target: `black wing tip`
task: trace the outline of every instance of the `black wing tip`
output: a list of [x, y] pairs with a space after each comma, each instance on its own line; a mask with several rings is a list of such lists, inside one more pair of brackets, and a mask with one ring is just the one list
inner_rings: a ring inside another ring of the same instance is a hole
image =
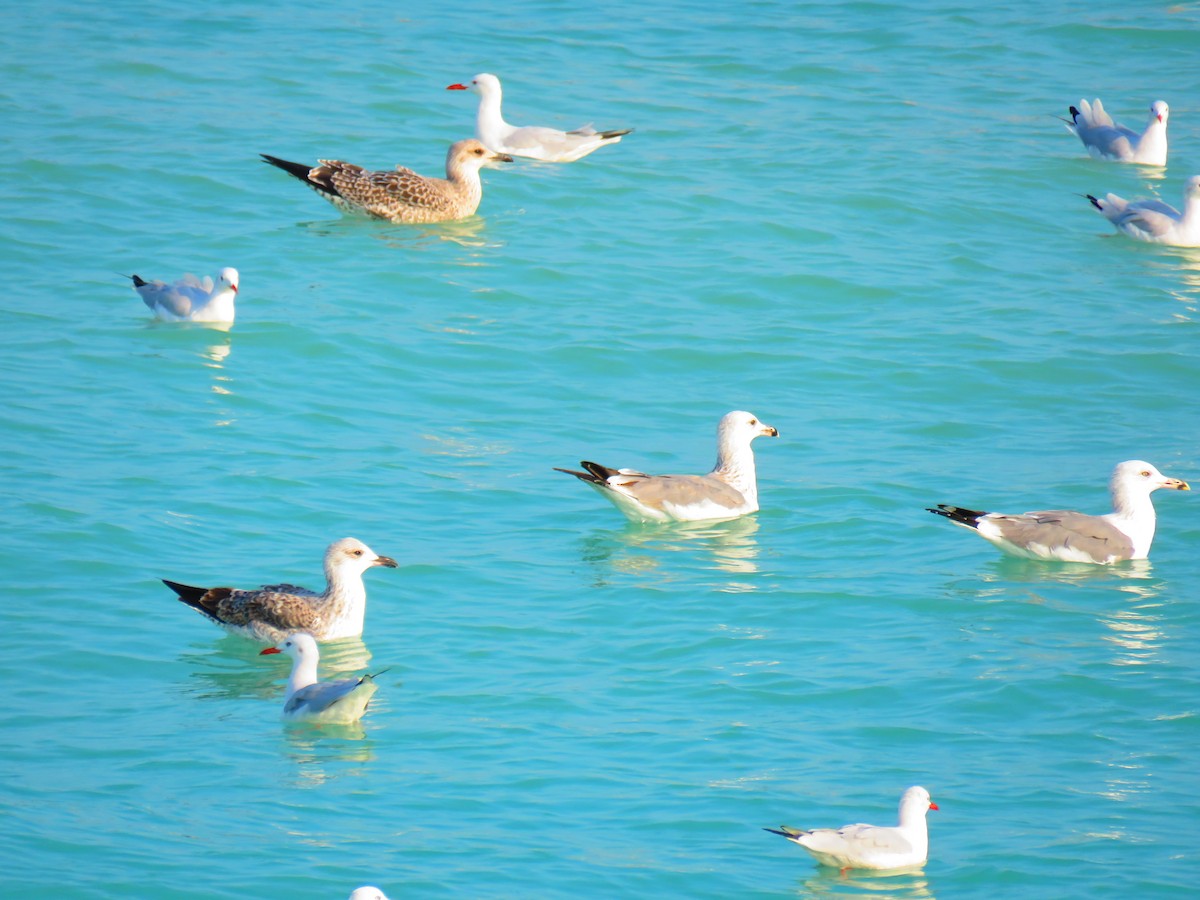
[[[588, 472], [558, 467], [553, 467], [554, 471], [561, 472], [565, 474], [571, 475], [581, 480], [588, 482], [593, 482], [596, 480], [594, 475]], [[585, 462], [580, 465], [587, 465]]]
[[149, 283], [136, 274], [132, 274], [134, 275], [129, 276], [132, 280], [134, 287], [136, 288], [144, 286]]
[[605, 139], [610, 139], [623, 136], [632, 133], [635, 129], [631, 128], [626, 129], [622, 129], [605, 131], [600, 133], [600, 136]]
[[983, 511], [973, 510], [946, 504], [938, 504], [936, 508], [925, 508], [928, 512], [945, 517], [954, 522], [971, 527], [977, 527], [979, 519], [988, 513]]
[[1094, 207], [1098, 210], [1103, 211], [1103, 208], [1099, 199], [1092, 195], [1088, 194], [1087, 193], [1086, 197]]
[[776, 834], [784, 837], [790, 839], [791, 835], [786, 831], [777, 829], [769, 828], [764, 827], [763, 830], [773, 834]]
[[1071, 116], [1073, 122], [1076, 122], [1080, 114], [1079, 110], [1075, 106], [1071, 105], [1069, 108], [1069, 113]]

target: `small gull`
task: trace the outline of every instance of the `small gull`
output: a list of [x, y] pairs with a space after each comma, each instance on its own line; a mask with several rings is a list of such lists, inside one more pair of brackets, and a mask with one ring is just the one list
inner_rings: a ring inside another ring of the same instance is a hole
[[447, 154], [445, 179], [422, 176], [404, 166], [396, 166], [395, 171], [370, 171], [353, 164], [335, 160], [319, 160], [320, 165], [313, 167], [260, 153], [264, 161], [279, 168], [299, 179], [345, 213], [361, 213], [398, 223], [416, 224], [453, 221], [474, 215], [483, 194], [478, 170], [489, 161], [512, 162], [511, 156], [490, 151], [478, 141], [469, 139], [451, 144]]
[[1191, 490], [1187, 482], [1165, 476], [1149, 463], [1141, 460], [1120, 462], [1114, 469], [1109, 483], [1114, 512], [1098, 516], [1064, 510], [1037, 511], [1011, 515], [979, 511], [943, 504], [927, 511], [946, 517], [956, 524], [971, 529], [1007, 553], [1029, 558], [1100, 564], [1147, 558], [1155, 534], [1156, 516], [1150, 494], [1161, 488]]
[[866, 824], [849, 824], [837, 829], [830, 828], [803, 830], [782, 826], [778, 829], [763, 829], [783, 836], [807, 850], [820, 864], [846, 870], [854, 868], [882, 870], [906, 868], [923, 865], [928, 855], [927, 811], [939, 808], [931, 799], [927, 789], [913, 785], [903, 793], [899, 806], [899, 822], [897, 826], [878, 826]]
[[1111, 192], [1101, 199], [1091, 195], [1086, 195], [1091, 204], [1120, 231], [1137, 240], [1174, 246], [1191, 247], [1200, 246], [1200, 176], [1192, 176], [1185, 184], [1183, 213], [1160, 200], [1144, 199], [1128, 201]]
[[752, 413], [732, 410], [722, 418], [718, 426], [718, 455], [715, 467], [706, 475], [650, 475], [627, 468], [613, 469], [588, 461], [580, 461], [585, 471], [554, 468], [587, 482], [612, 502], [631, 520], [660, 522], [728, 519], [759, 510], [754, 456], [750, 442], [760, 436], [778, 437], [777, 429], [761, 422]]
[[613, 130], [598, 132], [589, 124], [568, 132], [540, 126], [513, 126], [504, 121], [501, 110], [502, 94], [500, 81], [494, 74], [482, 73], [475, 76], [468, 85], [458, 83], [447, 86], [447, 90], [471, 90], [480, 96], [476, 126], [476, 137], [489, 148], [497, 152], [552, 162], [572, 162], [586, 156], [602, 146], [618, 142], [634, 129]]
[[1140, 134], [1122, 125], [1116, 124], [1104, 109], [1100, 100], [1096, 98], [1091, 105], [1085, 100], [1080, 100], [1080, 107], [1070, 106], [1071, 119], [1067, 123], [1068, 130], [1077, 135], [1092, 157], [1130, 163], [1165, 166], [1167, 158], [1167, 123], [1169, 116], [1169, 107], [1164, 101], [1155, 101], [1150, 108], [1150, 116], [1145, 130]]
[[136, 274], [131, 276], [133, 287], [158, 320], [166, 321], [233, 324], [235, 317], [235, 297], [239, 289], [239, 273], [235, 268], [225, 267], [220, 270], [215, 285], [212, 276], [205, 276], [202, 280], [189, 273], [173, 284], [157, 281], [146, 281]]
[[360, 720], [377, 688], [371, 673], [361, 677], [321, 683], [317, 677], [319, 654], [318, 646], [313, 636], [305, 632], [296, 632], [288, 636], [277, 645], [261, 650], [260, 655], [282, 653], [292, 657], [293, 665], [288, 681], [283, 716], [287, 720], [337, 724], [349, 724]]
[[361, 575], [369, 567], [380, 566], [396, 568], [398, 564], [392, 558], [378, 555], [363, 543], [353, 538], [345, 538], [332, 543], [327, 549], [323, 560], [327, 584], [323, 593], [317, 593], [289, 584], [266, 585], [256, 590], [241, 590], [224, 587], [208, 589], [188, 586], [163, 579], [164, 583], [178, 594], [180, 600], [231, 632], [262, 641], [276, 642], [294, 631], [308, 631], [319, 640], [333, 640], [362, 635], [367, 593]]
[[365, 885], [354, 890], [347, 900], [389, 900], [379, 888], [369, 885]]

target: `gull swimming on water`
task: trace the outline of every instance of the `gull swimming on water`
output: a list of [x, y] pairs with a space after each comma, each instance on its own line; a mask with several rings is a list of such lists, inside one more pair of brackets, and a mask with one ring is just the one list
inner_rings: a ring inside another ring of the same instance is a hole
[[1167, 158], [1167, 125], [1170, 107], [1160, 99], [1151, 105], [1147, 126], [1141, 134], [1115, 122], [1104, 109], [1100, 100], [1096, 99], [1091, 104], [1081, 99], [1079, 107], [1069, 107], [1071, 118], [1067, 123], [1068, 130], [1077, 135], [1092, 157], [1116, 161], [1165, 167]]
[[293, 631], [307, 631], [320, 641], [361, 636], [365, 616], [366, 590], [362, 578], [363, 571], [375, 566], [397, 568], [395, 559], [378, 555], [363, 543], [353, 538], [344, 538], [329, 545], [324, 556], [324, 569], [327, 581], [325, 591], [318, 593], [290, 584], [267, 585], [255, 590], [239, 590], [226, 587], [208, 588], [193, 587], [163, 579], [164, 583], [178, 594], [179, 599], [230, 632], [261, 641], [278, 642]]
[[580, 463], [586, 471], [555, 469], [585, 481], [616, 505], [626, 516], [635, 521], [689, 521], [732, 518], [759, 510], [754, 455], [750, 443], [759, 436], [778, 436], [777, 428], [764, 424], [748, 411], [732, 411], [723, 417], [718, 424], [718, 458], [713, 470], [705, 475], [651, 475], [630, 469], [612, 469], [587, 460]]
[[446, 179], [422, 176], [408, 168], [397, 166], [394, 171], [370, 171], [353, 164], [335, 160], [320, 160], [316, 167], [288, 161], [266, 154], [260, 154], [264, 161], [285, 171], [306, 184], [345, 213], [361, 213], [398, 223], [414, 224], [453, 221], [474, 215], [483, 194], [478, 170], [489, 161], [513, 162], [506, 154], [490, 151], [478, 140], [468, 139], [452, 143], [446, 155]]
[[449, 85], [446, 90], [470, 90], [480, 95], [476, 125], [476, 137], [493, 151], [551, 162], [571, 162], [586, 156], [602, 146], [620, 141], [622, 136], [631, 133], [633, 129], [613, 130], [598, 132], [589, 124], [568, 132], [540, 126], [515, 126], [504, 121], [501, 110], [502, 92], [499, 77], [489, 73], [482, 73], [475, 76], [468, 85], [459, 83]]
[[189, 273], [173, 284], [157, 281], [146, 281], [136, 274], [131, 276], [133, 287], [157, 319], [164, 321], [233, 324], [235, 317], [235, 297], [239, 289], [239, 273], [235, 268], [225, 267], [219, 271], [216, 283], [210, 275], [200, 279]]
[[377, 689], [373, 675], [322, 683], [317, 678], [319, 651], [314, 637], [306, 632], [295, 632], [276, 645], [260, 651], [260, 655], [283, 653], [293, 658], [293, 666], [288, 682], [283, 714], [284, 719], [325, 723], [347, 724], [359, 721]]
[[1185, 184], [1183, 213], [1164, 202], [1152, 199], [1126, 200], [1111, 192], [1101, 199], [1091, 195], [1086, 195], [1091, 204], [1121, 232], [1135, 239], [1147, 242], [1186, 247], [1200, 246], [1200, 176], [1192, 176]]
[[779, 830], [767, 828], [763, 830], [783, 836], [807, 850], [820, 864], [846, 870], [854, 868], [880, 870], [907, 868], [925, 864], [928, 854], [927, 811], [940, 809], [931, 799], [928, 791], [920, 786], [911, 786], [903, 793], [899, 806], [899, 822], [897, 826], [878, 826], [866, 824], [850, 824], [837, 829], [828, 828], [804, 830], [782, 826]]
[[1156, 516], [1150, 494], [1158, 489], [1191, 490], [1187, 482], [1165, 476], [1149, 463], [1141, 460], [1120, 462], [1114, 469], [1109, 483], [1114, 512], [1098, 516], [1064, 510], [1036, 511], [1013, 515], [980, 511], [942, 504], [928, 510], [976, 533], [1009, 554], [1029, 558], [1100, 564], [1147, 558], [1155, 534]]

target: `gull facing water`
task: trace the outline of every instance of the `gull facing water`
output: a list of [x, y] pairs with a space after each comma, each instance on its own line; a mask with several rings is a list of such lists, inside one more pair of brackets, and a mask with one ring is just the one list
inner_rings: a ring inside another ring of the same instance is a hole
[[1190, 491], [1188, 482], [1165, 476], [1147, 461], [1133, 460], [1119, 463], [1114, 469], [1109, 483], [1114, 512], [1098, 516], [1064, 510], [1038, 511], [1012, 515], [979, 511], [943, 504], [928, 510], [976, 533], [1009, 554], [1029, 558], [1101, 564], [1147, 558], [1155, 533], [1156, 515], [1150, 494], [1161, 488]]
[[489, 161], [513, 162], [511, 157], [488, 149], [477, 140], [469, 139], [453, 143], [446, 154], [446, 179], [422, 176], [408, 168], [397, 166], [394, 171], [370, 171], [353, 164], [335, 160], [320, 160], [316, 167], [288, 161], [266, 154], [259, 154], [264, 161], [285, 171], [306, 184], [344, 213], [361, 213], [398, 223], [415, 224], [451, 221], [473, 216], [480, 203], [483, 192], [478, 170]]
[[1126, 200], [1111, 192], [1101, 199], [1091, 195], [1086, 195], [1093, 206], [1121, 232], [1135, 239], [1147, 242], [1186, 247], [1200, 246], [1200, 176], [1192, 176], [1186, 183], [1184, 193], [1184, 208], [1182, 213], [1164, 202], [1152, 199]]
[[1098, 98], [1091, 104], [1081, 99], [1079, 107], [1070, 106], [1071, 120], [1067, 122], [1067, 129], [1078, 136], [1090, 155], [1096, 158], [1146, 165], [1165, 166], [1167, 159], [1167, 125], [1170, 107], [1163, 101], [1155, 101], [1151, 106], [1147, 126], [1141, 134], [1114, 122]]
[[260, 650], [260, 655], [283, 653], [293, 658], [293, 667], [288, 680], [283, 716], [286, 720], [339, 724], [348, 724], [360, 720], [377, 688], [372, 675], [330, 682], [319, 682], [317, 676], [319, 657], [318, 646], [313, 636], [305, 632], [297, 632], [288, 636], [277, 645]]
[[502, 114], [502, 88], [497, 75], [482, 73], [475, 76], [468, 85], [458, 83], [447, 86], [446, 90], [470, 90], [480, 96], [476, 124], [476, 137], [495, 152], [553, 162], [570, 162], [578, 160], [607, 144], [617, 143], [634, 129], [613, 130], [598, 132], [589, 124], [568, 132], [540, 126], [515, 126], [504, 121]]
[[763, 830], [783, 836], [807, 850], [820, 864], [846, 870], [854, 868], [880, 870], [906, 868], [925, 864], [928, 854], [927, 811], [940, 809], [924, 787], [912, 786], [903, 793], [899, 806], [899, 821], [897, 826], [878, 826], [866, 824], [850, 824], [837, 829], [830, 828], [803, 830], [782, 826], [779, 830], [767, 828]]
[[366, 591], [361, 574], [369, 568], [377, 566], [396, 568], [398, 564], [392, 558], [378, 555], [363, 543], [353, 538], [344, 538], [329, 545], [324, 556], [324, 569], [327, 582], [325, 591], [318, 593], [290, 584], [267, 585], [255, 590], [239, 590], [226, 587], [197, 588], [163, 579], [164, 583], [179, 595], [179, 599], [230, 632], [261, 641], [276, 643], [294, 631], [306, 631], [320, 641], [361, 636], [365, 617]]
[[189, 273], [173, 284], [157, 281], [146, 281], [136, 274], [130, 276], [135, 290], [157, 319], [164, 321], [233, 324], [235, 317], [235, 297], [239, 289], [239, 273], [235, 268], [225, 267], [219, 271], [216, 283], [210, 275], [200, 279]]
[[754, 455], [750, 443], [759, 436], [778, 436], [777, 429], [759, 421], [751, 412], [733, 411], [722, 417], [718, 426], [718, 458], [713, 470], [705, 475], [650, 475], [630, 469], [613, 469], [586, 460], [579, 463], [586, 471], [555, 469], [583, 480], [616, 505], [626, 516], [635, 521], [690, 521], [733, 518], [759, 510]]

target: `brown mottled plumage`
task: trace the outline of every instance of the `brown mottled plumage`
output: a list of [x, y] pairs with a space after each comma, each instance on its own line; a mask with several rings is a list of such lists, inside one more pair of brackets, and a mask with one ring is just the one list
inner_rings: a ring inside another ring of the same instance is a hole
[[452, 144], [447, 153], [445, 179], [422, 176], [408, 168], [397, 166], [394, 171], [371, 171], [354, 164], [336, 160], [319, 160], [319, 165], [313, 168], [261, 153], [264, 161], [285, 171], [304, 182], [344, 212], [357, 212], [394, 222], [411, 224], [451, 221], [468, 217], [476, 211], [482, 196], [479, 169], [488, 161], [512, 162], [512, 156], [492, 152], [474, 138]]

